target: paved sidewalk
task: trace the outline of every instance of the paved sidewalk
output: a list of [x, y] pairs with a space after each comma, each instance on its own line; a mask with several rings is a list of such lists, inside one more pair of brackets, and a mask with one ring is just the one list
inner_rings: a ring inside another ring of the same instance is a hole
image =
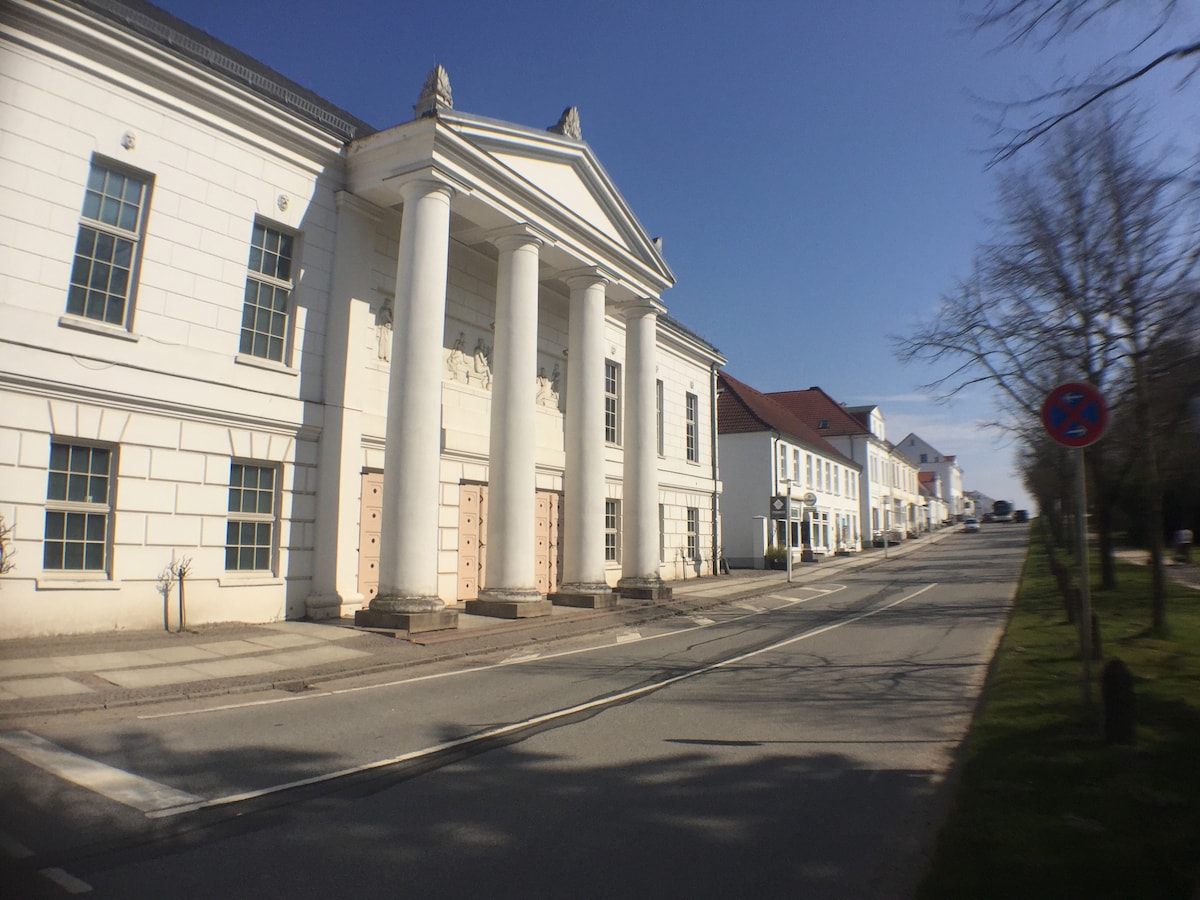
[[[290, 621], [258, 625], [230, 624], [200, 626], [182, 633], [159, 631], [118, 632], [49, 638], [0, 641], [0, 719], [119, 707], [166, 700], [270, 690], [301, 691], [312, 683], [499, 651], [639, 624], [650, 620], [691, 613], [730, 600], [746, 598], [781, 590], [787, 582], [785, 571], [735, 570], [731, 575], [672, 582], [675, 597], [667, 602], [622, 601], [612, 610], [592, 610], [555, 607], [551, 615], [535, 619], [503, 620], [460, 613], [458, 630], [410, 636], [357, 629], [350, 618], [318, 622]], [[888, 562], [882, 550], [871, 550], [793, 568], [794, 583], [828, 579], [839, 571]], [[954, 532], [950, 529], [889, 548], [889, 559], [929, 547]]]

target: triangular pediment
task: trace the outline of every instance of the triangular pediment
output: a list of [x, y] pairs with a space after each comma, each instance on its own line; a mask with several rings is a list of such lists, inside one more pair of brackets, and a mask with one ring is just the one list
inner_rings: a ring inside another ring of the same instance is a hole
[[455, 112], [441, 115], [440, 122], [490, 161], [493, 167], [538, 205], [556, 212], [559, 221], [574, 225], [581, 235], [594, 234], [623, 253], [633, 258], [669, 285], [674, 282], [674, 278], [656, 246], [585, 142], [553, 133]]

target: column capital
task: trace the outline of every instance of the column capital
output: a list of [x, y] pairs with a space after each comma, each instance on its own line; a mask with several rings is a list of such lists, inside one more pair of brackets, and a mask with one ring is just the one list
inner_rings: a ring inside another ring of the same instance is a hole
[[579, 267], [559, 272], [559, 277], [570, 287], [576, 287], [585, 288], [595, 284], [609, 285], [617, 279], [609, 272], [598, 265], [585, 265]]
[[500, 249], [517, 249], [523, 246], [532, 245], [538, 247], [554, 243], [550, 236], [530, 224], [517, 222], [484, 232], [483, 238]]
[[390, 187], [398, 189], [405, 201], [437, 191], [446, 192], [451, 199], [457, 194], [470, 195], [473, 191], [473, 186], [467, 181], [436, 166], [422, 166], [417, 168], [397, 171], [381, 180]]
[[651, 314], [658, 315], [666, 314], [667, 308], [659, 299], [651, 297], [637, 297], [617, 304], [617, 308], [627, 319]]

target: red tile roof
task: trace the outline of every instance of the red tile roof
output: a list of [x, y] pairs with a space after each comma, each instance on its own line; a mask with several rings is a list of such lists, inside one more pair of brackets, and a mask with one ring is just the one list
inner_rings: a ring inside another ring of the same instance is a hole
[[718, 375], [721, 392], [718, 402], [718, 434], [751, 433], [765, 431], [777, 431], [795, 442], [809, 447], [858, 468], [859, 464], [848, 458], [805, 422], [775, 400], [721, 371]]
[[[854, 435], [870, 433], [869, 426], [818, 387], [812, 387], [806, 390], [774, 392], [764, 395], [782, 406], [795, 416], [815, 430], [821, 421], [828, 421], [828, 428], [818, 429], [820, 435]], [[874, 407], [856, 407], [855, 412], [867, 411], [869, 420], [869, 410]]]

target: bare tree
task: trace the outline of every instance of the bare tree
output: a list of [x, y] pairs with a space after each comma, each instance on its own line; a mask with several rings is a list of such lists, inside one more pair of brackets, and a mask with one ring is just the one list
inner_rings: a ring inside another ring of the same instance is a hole
[[13, 532], [13, 527], [8, 525], [4, 517], [0, 514], [0, 574], [4, 574], [15, 568], [15, 563], [13, 558], [15, 554], [11, 544]]
[[[1088, 381], [1112, 399], [1139, 428], [1145, 460], [1145, 501], [1156, 523], [1151, 550], [1155, 572], [1154, 609], [1156, 626], [1165, 623], [1161, 522], [1161, 487], [1157, 472], [1158, 451], [1153, 431], [1154, 400], [1150, 377], [1155, 350], [1184, 321], [1192, 321], [1200, 295], [1196, 289], [1200, 244], [1190, 183], [1141, 158], [1134, 116], [1120, 116], [1107, 106], [1067, 123], [1057, 133], [1043, 164], [1012, 172], [1001, 179], [997, 240], [979, 249], [972, 276], [945, 298], [938, 315], [896, 342], [900, 359], [952, 365], [948, 372], [925, 387], [947, 398], [975, 384], [997, 389], [1007, 423], [1028, 445], [1040, 427], [1040, 405], [1053, 386], [1068, 380]], [[1119, 471], [1102, 441], [1087, 452], [1096, 492], [1097, 529], [1100, 534], [1104, 585], [1113, 586], [1111, 515]]]
[[999, 129], [1009, 137], [992, 155], [991, 166], [1011, 158], [1014, 154], [1080, 113], [1120, 93], [1153, 72], [1174, 64], [1183, 64], [1179, 85], [1191, 80], [1200, 64], [1200, 34], [1157, 50], [1149, 49], [1179, 17], [1179, 0], [983, 0], [970, 3], [965, 18], [977, 30], [1003, 32], [1002, 46], [1033, 45], [1042, 49], [1069, 40], [1072, 35], [1102, 19], [1120, 15], [1123, 23], [1140, 22], [1145, 23], [1131, 32], [1126, 51], [1072, 80], [1066, 85], [1002, 106], [1023, 121], [1014, 127]]

